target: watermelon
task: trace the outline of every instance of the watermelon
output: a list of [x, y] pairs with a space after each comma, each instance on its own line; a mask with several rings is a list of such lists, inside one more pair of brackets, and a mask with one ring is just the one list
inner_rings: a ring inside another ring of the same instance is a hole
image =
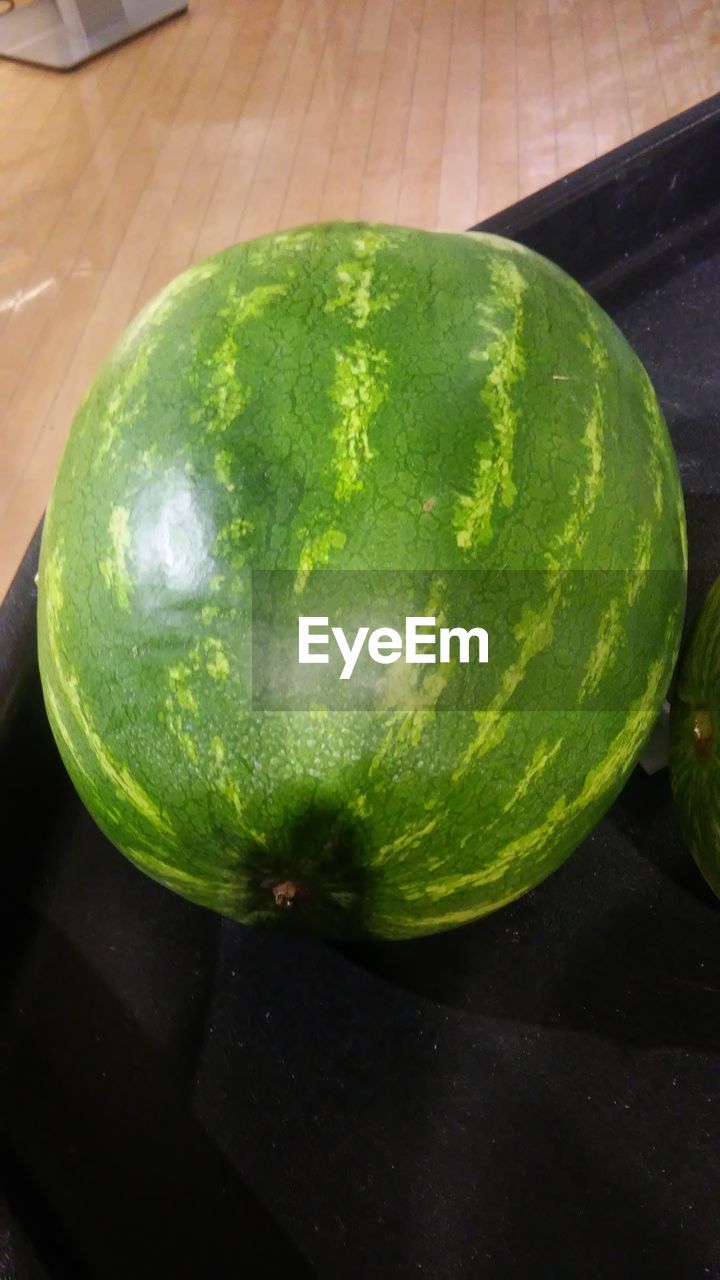
[[[77, 412], [46, 514], [39, 579], [39, 659], [48, 717], [71, 779], [102, 830], [143, 871], [189, 899], [246, 923], [287, 923], [333, 936], [411, 937], [457, 926], [514, 900], [554, 870], [582, 840], [622, 787], [657, 716], [675, 663], [684, 609], [686, 554], [683, 502], [673, 450], [648, 375], [613, 323], [572, 278], [521, 245], [488, 235], [434, 233], [374, 224], [333, 223], [301, 228], [234, 246], [184, 273], [144, 309], [111, 354]], [[256, 662], [271, 653], [288, 606], [313, 617], [320, 583], [339, 581], [337, 606], [382, 627], [387, 593], [372, 583], [410, 574], [418, 613], [469, 630], [490, 614], [488, 662], [479, 685], [460, 663], [387, 666], [385, 684], [353, 686], [322, 669], [304, 702], [273, 657], [255, 689]], [[263, 631], [252, 630], [261, 575], [293, 584], [263, 612]]]
[[680, 664], [670, 717], [670, 764], [672, 788], [677, 811], [685, 837], [698, 866], [715, 893], [720, 897], [720, 791], [718, 767], [718, 727], [720, 723], [720, 579], [718, 579], [706, 599]]

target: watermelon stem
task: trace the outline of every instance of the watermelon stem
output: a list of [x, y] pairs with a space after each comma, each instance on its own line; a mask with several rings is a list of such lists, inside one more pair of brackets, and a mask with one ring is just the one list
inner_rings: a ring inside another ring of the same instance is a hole
[[705, 757], [709, 755], [713, 746], [715, 734], [713, 721], [709, 710], [704, 706], [693, 710], [691, 718], [693, 745], [698, 756]]
[[297, 898], [308, 897], [307, 891], [295, 882], [291, 880], [286, 880], [279, 883], [274, 883], [269, 886], [272, 892], [276, 906], [284, 909], [288, 909], [292, 908]]

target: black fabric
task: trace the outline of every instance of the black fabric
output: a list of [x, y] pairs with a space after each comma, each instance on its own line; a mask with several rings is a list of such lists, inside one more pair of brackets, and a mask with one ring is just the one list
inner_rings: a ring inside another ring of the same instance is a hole
[[[720, 1054], [720, 908], [681, 845], [664, 772], [649, 778], [638, 769], [617, 805], [563, 869], [519, 903], [468, 928], [418, 942], [344, 947], [242, 929], [190, 906], [148, 881], [107, 845], [71, 793], [45, 727], [33, 657], [31, 555], [1, 620], [12, 720], [2, 759], [7, 838], [1, 920], [0, 1119], [4, 1192], [20, 1227], [52, 1277], [318, 1276], [333, 1280], [393, 1277], [647, 1277], [680, 1280], [720, 1276], [719, 1154]], [[720, 295], [720, 170], [717, 201], [674, 207], [672, 227], [655, 228], [594, 287], [649, 367], [669, 419], [686, 489], [693, 574], [690, 613], [720, 566], [720, 383], [717, 330]], [[604, 182], [566, 181], [558, 192], [505, 216], [504, 229], [534, 241], [595, 193], [609, 219], [608, 185], [618, 173], [604, 160]], [[637, 150], [645, 181], [672, 183], [673, 169], [656, 134], [652, 149]], [[632, 156], [623, 151], [623, 180], [632, 181]]]
[[611, 1266], [624, 1275], [688, 1277], [718, 1274], [717, 1123], [720, 1045], [717, 905], [698, 877], [674, 830], [665, 775], [637, 775], [614, 810], [561, 872], [520, 903], [472, 927], [418, 942], [337, 949], [323, 943], [245, 930], [189, 906], [147, 881], [110, 848], [69, 795], [56, 814], [32, 903], [32, 921], [8, 996], [2, 1047], [2, 1123], [6, 1138], [32, 1172], [37, 1186], [19, 1209], [36, 1212], [48, 1202], [72, 1242], [73, 1264], [60, 1274], [92, 1276], [234, 1274], [349, 1276], [606, 1276]]

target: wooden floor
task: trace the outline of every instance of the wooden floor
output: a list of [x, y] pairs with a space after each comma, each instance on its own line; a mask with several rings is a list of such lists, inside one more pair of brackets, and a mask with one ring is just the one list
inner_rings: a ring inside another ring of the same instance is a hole
[[190, 0], [192, 12], [66, 76], [0, 61], [0, 599], [44, 507], [66, 433], [83, 392], [110, 345], [143, 301], [186, 265], [239, 238], [315, 219], [364, 217], [424, 226], [462, 229], [720, 88], [720, 6], [713, 0]]

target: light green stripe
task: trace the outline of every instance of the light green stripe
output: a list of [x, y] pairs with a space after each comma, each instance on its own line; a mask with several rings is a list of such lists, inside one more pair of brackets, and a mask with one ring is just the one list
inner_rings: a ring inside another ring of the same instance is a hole
[[270, 304], [287, 294], [290, 284], [273, 283], [257, 286], [246, 293], [238, 295], [235, 291], [231, 294], [229, 303], [223, 309], [220, 314], [231, 322], [234, 329], [244, 324], [249, 320], [261, 316], [267, 309]]
[[166, 319], [181, 298], [192, 290], [218, 273], [222, 266], [222, 262], [216, 258], [207, 260], [188, 269], [178, 276], [148, 303], [125, 330], [115, 347], [111, 358], [112, 362], [126, 358], [139, 338], [145, 350], [151, 340], [151, 335], [162, 329]]
[[526, 891], [524, 887], [481, 906], [470, 907], [435, 915], [424, 914], [410, 917], [398, 913], [392, 916], [375, 915], [372, 922], [377, 925], [385, 924], [391, 934], [406, 928], [417, 934], [418, 928], [426, 928], [430, 931], [446, 928], [476, 920], [509, 904], [521, 897]]
[[99, 569], [118, 606], [124, 610], [128, 610], [130, 606], [129, 597], [132, 582], [126, 559], [130, 549], [129, 512], [127, 508], [117, 505], [112, 511], [108, 527], [111, 543], [110, 554], [99, 562]]
[[654, 543], [654, 525], [647, 519], [639, 528], [634, 547], [635, 569], [627, 575], [625, 590], [610, 600], [601, 620], [597, 640], [588, 660], [580, 691], [580, 702], [595, 693], [605, 675], [615, 666], [625, 635], [625, 621], [628, 611], [636, 602], [641, 589], [649, 581]]
[[335, 376], [330, 397], [340, 418], [332, 432], [335, 450], [332, 466], [336, 476], [335, 500], [343, 503], [363, 489], [362, 466], [373, 457], [369, 441], [369, 427], [373, 417], [387, 397], [387, 353], [358, 340], [345, 350], [335, 352]]
[[326, 303], [325, 312], [332, 312], [348, 309], [356, 330], [364, 329], [372, 317], [377, 313], [390, 310], [399, 295], [398, 291], [374, 292], [375, 262], [378, 251], [388, 244], [388, 237], [377, 229], [367, 228], [360, 233], [351, 244], [354, 257], [339, 264], [335, 272], [338, 289], [337, 295]]
[[582, 440], [588, 463], [587, 470], [575, 482], [570, 495], [575, 503], [563, 528], [552, 540], [550, 549], [545, 557], [549, 570], [555, 570], [566, 566], [569, 554], [571, 561], [579, 560], [584, 550], [589, 534], [589, 522], [603, 488], [603, 400], [600, 379], [608, 364], [607, 354], [598, 337], [596, 324], [592, 319], [591, 328], [580, 336], [588, 351], [597, 377], [593, 387], [590, 413], [586, 422]]
[[329, 528], [316, 535], [306, 533], [304, 542], [299, 554], [298, 569], [294, 586], [295, 594], [301, 594], [312, 570], [327, 565], [333, 550], [341, 550], [346, 543], [346, 534], [338, 528]]
[[[426, 896], [434, 900], [442, 899], [460, 891], [482, 887], [501, 879], [515, 863], [552, 846], [567, 827], [597, 800], [607, 794], [641, 749], [653, 724], [662, 688], [663, 679], [667, 677], [668, 664], [664, 655], [651, 665], [645, 690], [628, 709], [628, 718], [622, 729], [613, 740], [605, 758], [587, 774], [583, 786], [572, 801], [562, 795], [552, 807], [544, 821], [530, 831], [508, 843], [491, 865], [479, 871], [447, 878], [427, 886]], [[669, 620], [666, 633], [667, 649], [672, 645], [677, 623], [676, 611]]]
[[505, 709], [521, 683], [531, 661], [551, 645], [554, 633], [554, 618], [561, 600], [561, 586], [565, 574], [557, 573], [548, 577], [548, 596], [543, 607], [536, 610], [527, 607], [514, 633], [521, 647], [517, 659], [504, 671], [500, 687], [486, 710], [474, 713], [478, 728], [452, 776], [454, 782], [459, 781], [470, 768], [502, 742], [510, 726], [512, 713], [507, 713]]
[[[452, 660], [442, 668], [429, 671], [426, 667], [403, 663], [398, 663], [387, 669], [384, 679], [384, 695], [379, 704], [379, 709], [396, 706], [403, 708], [391, 716], [388, 729], [370, 764], [369, 775], [376, 773], [382, 762], [397, 745], [419, 746], [425, 731], [435, 720], [437, 703], [457, 668], [456, 660]], [[444, 599], [446, 583], [442, 577], [434, 576], [431, 581], [427, 598], [421, 616], [435, 617], [437, 626], [445, 626], [446, 618]]]
[[667, 432], [655, 391], [645, 368], [637, 361], [641, 380], [643, 403], [651, 440], [649, 469], [655, 510], [658, 516], [663, 512], [663, 472], [661, 460], [667, 452]]
[[419, 822], [411, 825], [393, 841], [380, 847], [377, 856], [373, 860], [373, 864], [382, 864], [390, 859], [402, 861], [405, 856], [412, 850], [416, 849], [423, 841], [437, 829], [439, 818], [436, 817], [426, 822]]
[[[374, 456], [370, 440], [370, 429], [373, 419], [387, 398], [389, 358], [387, 352], [357, 336], [345, 346], [334, 350], [335, 371], [329, 395], [336, 424], [332, 427], [333, 455], [330, 466], [334, 482], [334, 500], [341, 508], [364, 488], [363, 470]], [[340, 293], [326, 304], [326, 310], [347, 312], [347, 322], [353, 334], [363, 330], [374, 312], [390, 309], [396, 295], [373, 293], [373, 259], [386, 237], [368, 229], [353, 242], [357, 258], [344, 263], [341, 269]], [[329, 563], [332, 552], [344, 546], [346, 538], [338, 517], [323, 529], [302, 529], [295, 592], [301, 594], [310, 572]]]
[[[240, 377], [242, 335], [240, 331], [247, 322], [261, 316], [273, 302], [287, 294], [290, 286], [286, 284], [259, 285], [241, 295], [234, 286], [229, 292], [226, 302], [218, 314], [225, 323], [223, 338], [213, 352], [203, 354], [202, 361], [192, 375], [200, 393], [201, 404], [193, 411], [192, 420], [208, 435], [224, 433], [242, 414], [250, 402], [252, 394], [251, 389], [243, 384]], [[231, 454], [219, 453], [215, 461], [216, 476], [226, 489], [231, 490], [229, 467], [222, 462], [222, 458], [230, 458]]]
[[96, 763], [115, 791], [119, 799], [125, 801], [155, 829], [164, 835], [174, 837], [175, 833], [170, 817], [157, 806], [134, 777], [127, 766], [116, 761], [107, 749], [92, 722], [89, 712], [80, 695], [77, 679], [74, 675], [65, 680], [64, 693], [90, 749], [94, 752]]
[[545, 772], [549, 768], [562, 746], [563, 739], [561, 736], [551, 747], [544, 739], [537, 748], [527, 769], [519, 781], [512, 796], [503, 807], [503, 813], [509, 812], [519, 800], [523, 799], [532, 786]]
[[208, 359], [203, 359], [201, 372], [194, 374], [202, 402], [192, 413], [192, 421], [199, 424], [206, 435], [224, 433], [240, 416], [250, 402], [252, 394], [250, 388], [243, 385], [238, 376], [239, 350], [236, 332], [231, 328]]
[[210, 880], [203, 874], [197, 875], [169, 863], [145, 850], [127, 845], [124, 850], [125, 854], [150, 875], [163, 880], [167, 885], [180, 891], [202, 891], [203, 895], [226, 891], [234, 886], [223, 880]]
[[45, 609], [48, 649], [51, 665], [48, 683], [48, 693], [56, 720], [62, 736], [81, 772], [97, 793], [97, 784], [86, 765], [81, 764], [78, 745], [60, 708], [61, 704], [70, 708], [84, 741], [83, 745], [92, 752], [95, 764], [110, 783], [118, 798], [126, 803], [164, 837], [176, 837], [170, 817], [154, 803], [126, 766], [118, 763], [107, 749], [96, 729], [80, 693], [78, 678], [71, 665], [63, 658], [61, 636], [61, 614], [64, 602], [62, 574], [63, 564], [61, 547], [57, 546], [44, 570], [44, 585], [46, 596]]
[[[492, 439], [477, 444], [475, 469], [470, 492], [459, 497], [452, 515], [457, 544], [463, 550], [471, 551], [491, 541], [493, 509], [498, 500], [506, 509], [513, 505], [517, 493], [512, 471], [515, 440], [518, 424], [517, 412], [513, 402], [513, 392], [526, 367], [523, 346], [523, 299], [529, 284], [513, 261], [505, 259], [490, 261], [490, 288], [488, 300], [478, 303], [478, 313], [485, 331], [497, 335], [487, 348], [471, 353], [471, 358], [491, 364], [480, 395], [488, 409], [493, 427]], [[509, 309], [512, 317], [510, 325], [501, 329], [496, 317]]]

